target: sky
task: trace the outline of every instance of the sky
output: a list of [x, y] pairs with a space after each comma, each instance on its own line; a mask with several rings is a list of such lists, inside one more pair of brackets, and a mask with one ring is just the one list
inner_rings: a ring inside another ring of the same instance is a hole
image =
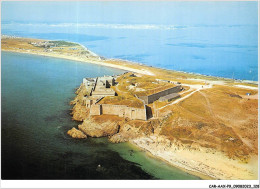
[[81, 1], [71, 2], [66, 1], [62, 2], [35, 2], [29, 1], [25, 2], [5, 1], [1, 5], [1, 16], [2, 22], [10, 22], [8, 21], [18, 22], [35, 23], [33, 22], [54, 23], [92, 23], [115, 24], [169, 24], [180, 25], [203, 24], [258, 24], [257, 16], [258, 18], [257, 2], [244, 2], [238, 1], [222, 2], [204, 2], [171, 2], [167, 1], [161, 2], [140, 2], [134, 1], [130, 2], [114, 1], [93, 2], [93, 1], [85, 2]]

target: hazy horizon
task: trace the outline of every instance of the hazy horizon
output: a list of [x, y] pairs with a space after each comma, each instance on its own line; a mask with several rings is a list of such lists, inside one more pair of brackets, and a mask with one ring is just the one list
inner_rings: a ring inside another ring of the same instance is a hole
[[92, 23], [115, 24], [145, 24], [180, 25], [209, 24], [230, 24], [235, 25], [254, 24], [258, 24], [258, 15], [257, 2], [205, 2], [124, 2], [59, 2], [10, 2], [4, 1], [2, 4], [2, 22], [48, 22], [71, 23]]

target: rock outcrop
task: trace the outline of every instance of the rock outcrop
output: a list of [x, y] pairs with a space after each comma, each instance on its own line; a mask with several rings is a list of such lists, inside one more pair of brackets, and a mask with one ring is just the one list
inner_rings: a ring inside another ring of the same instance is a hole
[[127, 121], [124, 123], [120, 125], [120, 129], [118, 133], [110, 137], [109, 136], [109, 141], [114, 142], [112, 143], [126, 142], [130, 140], [146, 136], [148, 136], [153, 133], [153, 127], [151, 126], [151, 122], [144, 121], [138, 120], [130, 120], [132, 121]]
[[87, 118], [89, 114], [89, 110], [87, 109], [86, 109], [84, 96], [87, 95], [86, 87], [82, 84], [81, 85], [77, 90], [75, 93], [77, 94], [77, 95], [74, 100], [73, 100], [69, 103], [74, 106], [72, 110], [72, 119], [78, 121], [82, 121]]
[[109, 141], [116, 143], [129, 141], [131, 139], [137, 138], [141, 136], [141, 134], [139, 130], [139, 128], [136, 128], [126, 123], [125, 124], [121, 126], [120, 131], [120, 132], [110, 137], [109, 136]]
[[72, 111], [72, 119], [78, 121], [82, 121], [88, 117], [89, 113], [89, 112], [84, 105], [82, 105], [78, 103], [76, 103], [73, 108]]
[[67, 132], [67, 134], [71, 136], [73, 138], [77, 138], [82, 139], [83, 138], [87, 138], [87, 136], [81, 131], [73, 127], [72, 129]]
[[109, 121], [105, 121], [102, 123], [98, 123], [93, 120], [90, 117], [89, 119], [85, 119], [83, 123], [82, 124], [78, 126], [79, 130], [80, 130], [86, 134], [87, 135], [93, 137], [101, 137], [110, 136], [115, 134], [118, 133], [120, 127], [118, 123], [117, 122]]

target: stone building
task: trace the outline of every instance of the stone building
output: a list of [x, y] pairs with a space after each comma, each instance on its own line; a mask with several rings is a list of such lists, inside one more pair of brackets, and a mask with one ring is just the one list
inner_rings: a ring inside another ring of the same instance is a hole
[[114, 96], [116, 95], [115, 91], [111, 88], [110, 87], [115, 85], [115, 78], [112, 76], [103, 76], [105, 77], [89, 78], [85, 78], [83, 79], [83, 83], [88, 91], [90, 92], [90, 96], [100, 98], [100, 97], [109, 96]]
[[96, 78], [83, 78], [83, 84], [87, 87], [93, 87], [94, 86], [96, 82]]
[[174, 87], [158, 92], [150, 95], [144, 96], [138, 96], [138, 98], [139, 98], [145, 102], [145, 104], [149, 104], [154, 102], [155, 101], [161, 98], [162, 97], [175, 93], [177, 93], [182, 90], [182, 87], [179, 85]]
[[119, 105], [101, 104], [95, 104], [91, 106], [90, 111], [90, 115], [103, 115], [101, 114], [110, 115], [116, 115], [120, 117], [123, 117], [128, 118], [133, 120], [137, 119], [142, 120], [147, 120], [146, 110], [146, 106], [143, 107], [145, 108], [137, 108], [129, 107], [125, 105]]
[[110, 88], [110, 87], [115, 85], [115, 78], [112, 76], [106, 76], [102, 77], [99, 77], [98, 82], [102, 83], [106, 88]]
[[85, 97], [86, 105], [87, 108], [89, 108], [94, 104], [101, 100], [103, 97], [108, 96], [115, 96], [116, 94], [116, 92], [111, 88], [110, 87], [115, 85], [115, 78], [112, 76], [103, 76], [105, 77], [89, 78], [85, 78], [83, 79], [83, 83], [89, 93], [89, 96]]
[[162, 102], [163, 101], [171, 101], [171, 100], [179, 98], [181, 96], [177, 93], [173, 93], [168, 95], [158, 98], [160, 99], [158, 100]]

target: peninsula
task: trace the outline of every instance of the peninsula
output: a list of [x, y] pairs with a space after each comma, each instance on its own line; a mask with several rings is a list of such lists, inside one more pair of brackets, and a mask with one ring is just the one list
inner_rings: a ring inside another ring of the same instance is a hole
[[1, 46], [3, 51], [33, 54], [61, 58], [113, 67], [127, 71], [122, 75], [93, 78], [83, 78], [82, 84], [77, 90], [75, 99], [71, 102], [74, 106], [72, 110], [73, 119], [82, 122], [78, 127], [70, 130], [68, 134], [75, 138], [98, 137], [108, 137], [110, 142], [129, 142], [136, 145], [151, 154], [173, 165], [206, 179], [258, 179], [258, 86], [256, 81], [244, 81], [173, 71], [151, 67], [142, 64], [116, 59], [107, 59], [96, 54], [79, 44], [70, 42], [33, 39], [8, 36], [2, 36]]

